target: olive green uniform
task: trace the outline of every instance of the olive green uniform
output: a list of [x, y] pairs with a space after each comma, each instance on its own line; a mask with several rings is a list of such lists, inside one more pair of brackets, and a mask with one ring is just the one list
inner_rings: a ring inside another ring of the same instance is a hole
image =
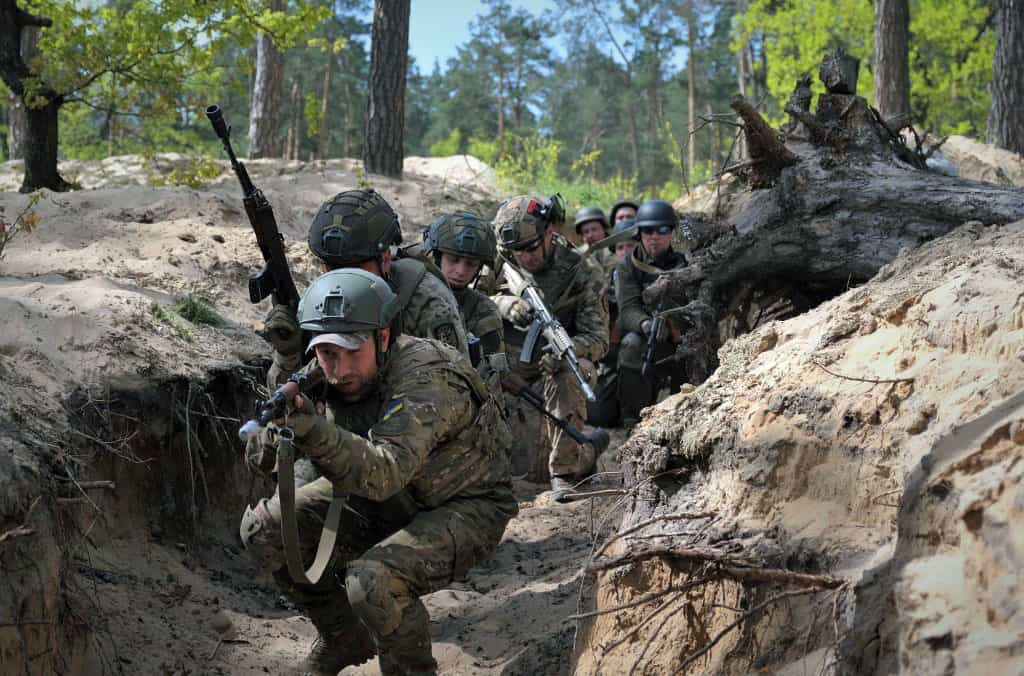
[[[597, 362], [607, 350], [609, 337], [606, 300], [602, 293], [603, 277], [595, 266], [588, 265], [563, 237], [555, 235], [545, 268], [532, 274], [524, 270], [522, 274], [540, 288], [550, 311], [559, 321], [572, 339], [577, 358]], [[579, 383], [570, 370], [564, 366], [552, 376], [543, 375], [538, 365], [544, 346], [539, 344], [535, 350], [532, 364], [521, 364], [519, 358], [526, 333], [506, 321], [505, 330], [510, 366], [530, 383], [541, 381], [547, 409], [581, 430], [586, 420], [586, 399]], [[543, 443], [548, 450], [548, 470], [551, 476], [565, 476], [577, 474], [590, 464], [579, 444], [550, 421], [545, 418]], [[534, 478], [541, 478], [535, 468], [531, 473]]]
[[[326, 511], [335, 491], [349, 496], [332, 561], [320, 583], [312, 587], [292, 583], [285, 569], [277, 495], [251, 511], [256, 515], [242, 530], [246, 547], [271, 571], [285, 590], [312, 618], [323, 638], [347, 643], [372, 640], [384, 675], [432, 673], [437, 669], [430, 652], [429, 619], [419, 596], [444, 587], [492, 554], [517, 506], [511, 490], [505, 445], [509, 437], [499, 407], [474, 369], [453, 350], [435, 341], [402, 336], [391, 346], [376, 387], [359, 402], [345, 402], [326, 393], [326, 415], [334, 424], [322, 439], [301, 440], [323, 476], [295, 491], [300, 534], [307, 564], [311, 561]], [[274, 434], [272, 427], [255, 441], [272, 453]]]
[[[616, 295], [619, 315], [618, 319], [623, 335], [618, 354], [618, 375], [619, 397], [623, 420], [638, 421], [640, 411], [654, 402], [665, 379], [670, 379], [673, 387], [678, 387], [684, 375], [680, 364], [671, 362], [657, 367], [657, 376], [646, 379], [642, 376], [643, 361], [649, 341], [643, 331], [642, 324], [652, 318], [657, 308], [648, 306], [643, 300], [643, 290], [655, 281], [663, 271], [685, 267], [687, 263], [684, 255], [671, 249], [653, 260], [641, 246], [633, 250], [632, 254], [619, 263], [615, 273]], [[671, 340], [663, 340], [656, 345], [654, 360], [661, 360], [671, 355], [675, 349]]]

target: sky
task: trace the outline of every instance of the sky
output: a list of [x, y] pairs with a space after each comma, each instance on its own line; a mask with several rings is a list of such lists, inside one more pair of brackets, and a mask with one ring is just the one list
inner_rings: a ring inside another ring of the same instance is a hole
[[[484, 10], [484, 4], [478, 0], [411, 0], [410, 33], [410, 52], [419, 66], [421, 72], [428, 73], [432, 71], [435, 60], [439, 61], [443, 69], [447, 58], [456, 56], [456, 47], [469, 39], [469, 23]], [[555, 6], [553, 0], [512, 0], [512, 8], [521, 7], [536, 15]]]

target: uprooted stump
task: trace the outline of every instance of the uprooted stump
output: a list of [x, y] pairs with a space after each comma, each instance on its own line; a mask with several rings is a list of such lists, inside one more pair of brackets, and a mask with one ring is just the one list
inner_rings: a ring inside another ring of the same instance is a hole
[[[1020, 455], [1024, 439], [1024, 409], [1015, 409], [995, 428], [960, 442], [941, 442], [953, 429], [1024, 389], [1024, 299], [1024, 190], [961, 180], [921, 168], [912, 147], [899, 150], [882, 120], [856, 94], [835, 92], [823, 96], [813, 114], [797, 106], [785, 133], [766, 134], [750, 107], [751, 161], [735, 169], [746, 183], [714, 218], [685, 214], [691, 269], [665, 275], [653, 293], [670, 295], [682, 316], [686, 357], [714, 355], [710, 369], [691, 368], [696, 386], [647, 410], [644, 420], [620, 451], [627, 493], [613, 509], [623, 511], [622, 525], [587, 566], [595, 587], [578, 615], [576, 673], [891, 673], [901, 665], [921, 674], [1010, 666], [1023, 650], [1019, 618], [1024, 616], [1013, 574], [1024, 562], [1020, 546], [1000, 550], [1001, 533], [1019, 516]], [[680, 522], [674, 515], [708, 513], [715, 517]], [[925, 480], [907, 481], [924, 457]], [[802, 586], [794, 580], [828, 580], [836, 586]], [[952, 589], [941, 580], [966, 580]]]

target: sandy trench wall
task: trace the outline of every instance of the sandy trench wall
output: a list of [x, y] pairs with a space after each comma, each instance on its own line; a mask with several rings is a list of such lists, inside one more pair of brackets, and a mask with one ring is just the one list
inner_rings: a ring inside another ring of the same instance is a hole
[[[868, 283], [792, 320], [770, 324], [722, 346], [720, 370], [694, 392], [669, 398], [651, 409], [621, 453], [634, 487], [622, 527], [662, 514], [714, 511], [714, 521], [652, 526], [617, 545], [625, 552], [673, 532], [677, 546], [705, 546], [754, 558], [767, 567], [838, 576], [850, 582], [843, 590], [792, 597], [769, 605], [686, 669], [684, 673], [893, 673], [899, 664], [910, 673], [973, 673], [1010, 668], [1022, 649], [1021, 536], [1012, 527], [1024, 506], [1020, 485], [1023, 428], [1012, 415], [997, 429], [968, 442], [920, 483], [910, 478], [956, 428], [1024, 389], [1024, 221], [994, 228], [971, 223], [897, 258]], [[779, 586], [719, 581], [596, 618], [583, 625], [575, 673], [677, 673], [685, 660], [746, 610], [783, 590]], [[599, 574], [595, 610], [609, 609], [671, 587], [679, 589], [709, 571], [691, 563], [661, 560], [626, 566]], [[667, 599], [675, 600], [652, 617]]]

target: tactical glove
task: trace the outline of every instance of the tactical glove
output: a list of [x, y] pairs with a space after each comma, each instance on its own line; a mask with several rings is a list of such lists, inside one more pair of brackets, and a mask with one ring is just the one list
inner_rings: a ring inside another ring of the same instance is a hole
[[294, 412], [287, 417], [287, 426], [293, 430], [296, 448], [302, 451], [304, 455], [315, 461], [319, 457], [326, 453], [329, 448], [329, 441], [335, 428], [334, 424], [323, 415], [299, 412]]
[[533, 310], [525, 300], [514, 296], [499, 296], [495, 300], [501, 316], [517, 326], [527, 326], [532, 319]]
[[550, 352], [543, 355], [540, 360], [539, 365], [542, 372], [547, 376], [552, 377], [560, 371], [562, 367], [562, 360]]
[[273, 306], [264, 321], [264, 328], [261, 336], [270, 343], [279, 354], [287, 358], [293, 358], [302, 352], [302, 335], [294, 312], [289, 306], [279, 304]]

